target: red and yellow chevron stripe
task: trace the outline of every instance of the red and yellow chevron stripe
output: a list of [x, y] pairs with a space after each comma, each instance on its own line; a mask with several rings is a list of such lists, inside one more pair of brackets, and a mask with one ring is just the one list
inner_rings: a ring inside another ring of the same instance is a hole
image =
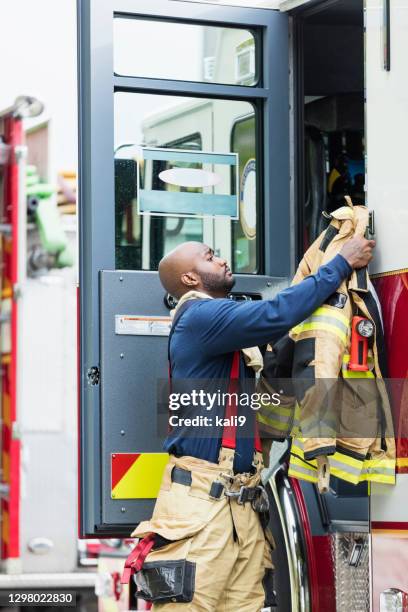
[[161, 482], [164, 469], [168, 461], [168, 453], [113, 453], [111, 456], [111, 497], [114, 499], [148, 499], [157, 497]]

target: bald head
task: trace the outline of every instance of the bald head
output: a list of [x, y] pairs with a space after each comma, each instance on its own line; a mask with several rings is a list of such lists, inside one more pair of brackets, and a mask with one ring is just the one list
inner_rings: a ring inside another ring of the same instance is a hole
[[190, 241], [178, 246], [161, 260], [159, 266], [159, 278], [166, 291], [178, 299], [186, 292], [192, 290], [203, 291], [214, 297], [225, 297], [234, 284], [234, 280], [225, 260], [215, 256], [213, 250], [203, 243]]
[[179, 245], [162, 259], [159, 264], [159, 274], [160, 280], [164, 288], [172, 295], [177, 298], [181, 297], [188, 289], [182, 281], [182, 276], [194, 270], [194, 264], [196, 257], [200, 255], [204, 246], [202, 243], [190, 241]]

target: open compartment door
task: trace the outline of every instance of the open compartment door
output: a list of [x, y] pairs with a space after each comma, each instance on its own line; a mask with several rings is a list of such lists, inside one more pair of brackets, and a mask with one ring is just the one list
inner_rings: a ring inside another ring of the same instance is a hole
[[[161, 450], [164, 433], [158, 429], [157, 387], [167, 376], [167, 339], [173, 302], [160, 285], [157, 270], [159, 259], [182, 241], [193, 240], [204, 241], [229, 260], [237, 277], [233, 299], [265, 299], [287, 284], [291, 272], [289, 139], [288, 19], [278, 11], [235, 8], [174, 1], [79, 0], [80, 186], [80, 531], [83, 536], [128, 536], [136, 524], [150, 516], [167, 456]], [[198, 172], [203, 182], [197, 184], [176, 180]]]

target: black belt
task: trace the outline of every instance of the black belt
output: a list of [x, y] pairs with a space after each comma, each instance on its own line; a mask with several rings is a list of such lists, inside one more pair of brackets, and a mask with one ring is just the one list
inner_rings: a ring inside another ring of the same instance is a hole
[[[263, 487], [259, 486], [248, 487], [242, 485], [238, 491], [230, 491], [226, 489], [222, 483], [218, 481], [214, 481], [209, 492], [209, 496], [218, 500], [223, 494], [228, 497], [236, 498], [238, 504], [244, 504], [247, 502], [253, 502], [259, 498], [262, 494]], [[191, 486], [192, 482], [192, 478], [191, 471], [174, 466], [171, 473], [171, 478], [172, 482], [186, 486]]]

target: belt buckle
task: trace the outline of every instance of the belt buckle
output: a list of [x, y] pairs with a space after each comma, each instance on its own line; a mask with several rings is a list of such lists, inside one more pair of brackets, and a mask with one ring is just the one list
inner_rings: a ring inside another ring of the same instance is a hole
[[239, 494], [237, 498], [237, 502], [239, 505], [243, 505], [249, 500], [244, 500], [243, 497], [247, 488], [245, 485], [242, 485], [240, 489]]
[[258, 485], [256, 488], [258, 493], [251, 502], [252, 507], [255, 512], [259, 513], [263, 513], [268, 512], [270, 505], [268, 496], [266, 491], [263, 486]]

